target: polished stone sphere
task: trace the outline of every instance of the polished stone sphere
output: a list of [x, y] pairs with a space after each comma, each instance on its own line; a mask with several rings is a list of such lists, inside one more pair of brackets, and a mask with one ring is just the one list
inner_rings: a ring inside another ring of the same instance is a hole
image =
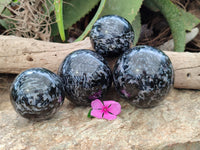
[[63, 104], [65, 95], [64, 94], [64, 90], [61, 78], [59, 76], [52, 72], [46, 69], [42, 68], [33, 68], [25, 71], [18, 75], [15, 79], [11, 86], [10, 91], [10, 99], [13, 106], [16, 111], [17, 112], [23, 117], [32, 120], [42, 120], [51, 118], [58, 110], [62, 105]]
[[103, 96], [107, 91], [111, 85], [112, 81], [112, 75], [111, 71], [103, 57], [95, 52], [90, 50], [82, 49], [83, 50], [78, 50], [73, 52], [66, 57], [62, 63], [59, 68], [58, 74], [60, 75], [63, 80], [65, 89], [65, 94], [67, 98], [68, 99], [72, 102], [77, 105], [87, 106], [91, 105], [91, 101], [92, 101], [96, 99], [101, 99]]
[[174, 78], [174, 73], [173, 69], [172, 64], [168, 56], [161, 51], [155, 48], [148, 46], [137, 46], [125, 52], [118, 60], [115, 65], [114, 70], [113, 76], [114, 80], [114, 84], [119, 94], [129, 102], [135, 106], [145, 108], [156, 106], [160, 101], [162, 101], [169, 92], [173, 84]]
[[90, 33], [90, 39], [94, 49], [95, 49], [95, 51], [103, 56], [108, 57], [112, 57], [117, 56], [121, 54], [132, 46], [134, 38], [134, 32], [132, 26], [126, 19], [116, 15], [107, 15], [109, 16], [104, 16], [98, 19], [93, 26]]

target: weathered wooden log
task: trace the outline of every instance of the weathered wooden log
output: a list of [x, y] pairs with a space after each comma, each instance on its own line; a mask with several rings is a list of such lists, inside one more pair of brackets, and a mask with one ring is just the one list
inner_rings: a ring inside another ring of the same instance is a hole
[[[29, 68], [38, 67], [43, 67], [48, 69], [56, 73], [60, 64], [67, 55], [72, 52], [79, 49], [92, 49], [90, 41], [88, 38], [80, 42], [78, 42], [67, 44], [56, 43], [40, 41], [32, 39], [22, 38], [17, 37], [13, 36], [0, 36], [0, 73], [19, 73]], [[175, 81], [174, 86], [175, 88], [194, 89], [200, 89], [200, 53], [179, 52], [173, 52], [165, 51], [171, 60], [175, 71]], [[110, 60], [110, 65], [113, 66], [115, 60]]]

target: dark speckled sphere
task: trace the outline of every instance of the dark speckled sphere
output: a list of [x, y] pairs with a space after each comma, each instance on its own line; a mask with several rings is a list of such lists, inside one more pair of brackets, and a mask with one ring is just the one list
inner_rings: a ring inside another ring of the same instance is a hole
[[138, 107], [145, 108], [156, 106], [169, 92], [173, 84], [174, 78], [174, 73], [171, 61], [170, 61], [169, 57], [159, 50], [149, 46], [137, 46], [137, 47], [130, 49], [123, 54], [118, 60], [114, 68], [113, 79], [114, 77], [114, 84], [117, 90], [123, 98], [127, 99], [130, 103]]
[[68, 99], [72, 102], [77, 105], [87, 106], [91, 105], [91, 101], [95, 99], [101, 99], [111, 85], [112, 81], [112, 74], [110, 69], [102, 56], [90, 50], [86, 50], [82, 49], [84, 50], [78, 50], [68, 55], [60, 66], [58, 73], [60, 75], [64, 82], [65, 86], [65, 94]]
[[90, 39], [94, 49], [95, 49], [97, 53], [101, 54], [102, 56], [109, 57], [117, 56], [121, 54], [125, 51], [131, 47], [134, 39], [134, 32], [132, 27], [130, 23], [125, 19], [119, 16], [115, 15], [107, 15], [109, 16], [104, 16], [98, 19], [94, 25], [93, 26], [90, 33]]
[[11, 86], [10, 93], [11, 91], [10, 96], [11, 102], [17, 112], [23, 117], [32, 120], [37, 120], [37, 121], [51, 118], [58, 110], [62, 105], [63, 104], [65, 95], [64, 94], [64, 89], [62, 81], [60, 77], [54, 73], [46, 69], [42, 68], [33, 68], [25, 71], [18, 75], [15, 79]]

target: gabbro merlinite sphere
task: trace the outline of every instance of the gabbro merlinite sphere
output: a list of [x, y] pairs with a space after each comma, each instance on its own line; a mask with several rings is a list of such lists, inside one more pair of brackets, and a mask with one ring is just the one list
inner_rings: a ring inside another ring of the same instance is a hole
[[60, 77], [54, 73], [46, 69], [42, 68], [32, 68], [23, 72], [17, 76], [11, 86], [10, 91], [10, 96], [11, 102], [14, 107], [15, 110], [23, 117], [32, 120], [42, 120], [51, 118], [58, 110], [62, 105], [63, 104], [65, 95], [64, 94], [64, 89], [62, 81]]
[[60, 75], [64, 82], [65, 86], [65, 94], [68, 99], [72, 102], [77, 105], [89, 106], [90, 105], [92, 100], [97, 99], [101, 99], [111, 85], [112, 81], [112, 74], [110, 69], [102, 56], [90, 50], [82, 49], [83, 50], [78, 50], [74, 52], [73, 52], [66, 57], [61, 65], [60, 65], [58, 73]]
[[92, 45], [96, 52], [102, 55], [102, 56], [109, 57], [117, 56], [121, 54], [125, 51], [131, 47], [134, 39], [134, 33], [133, 29], [131, 25], [126, 19], [116, 15], [106, 15], [108, 16], [104, 16], [98, 19], [93, 26], [90, 33], [90, 38]]
[[116, 89], [121, 96], [126, 99], [132, 104], [138, 107], [146, 108], [156, 106], [169, 92], [173, 84], [174, 78], [174, 73], [171, 61], [170, 61], [169, 57], [159, 50], [149, 46], [137, 46], [127, 51], [120, 57], [115, 65], [113, 74], [114, 82]]

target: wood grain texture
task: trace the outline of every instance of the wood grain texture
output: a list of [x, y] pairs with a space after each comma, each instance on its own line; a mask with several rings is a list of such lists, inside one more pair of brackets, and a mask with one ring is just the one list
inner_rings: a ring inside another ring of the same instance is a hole
[[[0, 73], [19, 73], [27, 69], [35, 67], [41, 67], [46, 68], [56, 73], [60, 64], [67, 55], [72, 52], [79, 49], [92, 49], [92, 47], [89, 38], [86, 38], [84, 41], [67, 44], [56, 43], [40, 41], [32, 39], [22, 38], [17, 37], [13, 36], [4, 36], [0, 35]], [[175, 79], [174, 86], [175, 88], [194, 89], [200, 89], [200, 53], [178, 52], [173, 52], [165, 51], [171, 60], [175, 71]], [[114, 64], [116, 59], [108, 59], [111, 69]]]

